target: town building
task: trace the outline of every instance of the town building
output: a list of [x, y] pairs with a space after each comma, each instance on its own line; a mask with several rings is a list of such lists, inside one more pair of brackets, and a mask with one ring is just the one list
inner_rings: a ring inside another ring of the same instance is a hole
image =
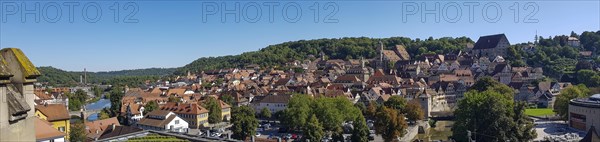
[[174, 113], [181, 118], [187, 122], [189, 126], [189, 128], [198, 129], [196, 128], [208, 127], [208, 117], [209, 111], [197, 103], [189, 102], [191, 103], [183, 103], [169, 102], [161, 106], [160, 110], [173, 112]]
[[50, 123], [44, 120], [39, 119], [35, 119], [35, 128], [36, 142], [65, 142], [66, 140], [65, 138], [66, 134], [62, 132], [61, 132], [56, 129], [52, 127], [52, 123]]
[[175, 132], [187, 132], [188, 127], [188, 123], [184, 120], [179, 117], [174, 113], [169, 111], [163, 110], [155, 110], [151, 112], [150, 112], [142, 119], [135, 125], [140, 128], [146, 130], [166, 131]]
[[474, 56], [475, 55], [481, 57], [487, 57], [490, 59], [492, 59], [498, 56], [506, 56], [507, 50], [510, 45], [510, 44], [505, 34], [495, 34], [497, 35], [493, 35], [481, 36], [475, 44], [472, 50]]
[[43, 120], [45, 120], [51, 123], [53, 127], [61, 132], [66, 133], [68, 139], [68, 137], [70, 130], [70, 116], [68, 111], [67, 110], [65, 105], [61, 104], [46, 104], [44, 105], [39, 105], [35, 106], [35, 111], [36, 109], [35, 116], [36, 116]]
[[252, 105], [255, 110], [255, 112], [260, 112], [263, 110], [262, 109], [266, 108], [272, 112], [273, 113], [281, 111], [287, 108], [287, 105], [292, 96], [293, 95], [266, 95], [268, 96], [264, 96], [256, 97]]
[[[583, 131], [587, 131], [593, 126], [600, 126], [600, 94], [595, 94], [588, 98], [584, 98], [574, 99], [570, 100], [568, 110], [568, 123], [570, 127]], [[595, 127], [596, 131], [600, 131], [599, 127]]]
[[225, 121], [230, 121], [231, 117], [231, 106], [221, 100], [217, 100], [220, 102], [218, 102], [221, 108], [221, 118]]
[[22, 51], [17, 48], [5, 48], [0, 51], [0, 101], [0, 114], [0, 141], [36, 141], [35, 130], [35, 119], [34, 98], [34, 83], [38, 80], [36, 80], [41, 74]]
[[580, 46], [580, 42], [578, 38], [574, 37], [568, 37], [567, 41], [567, 45], [574, 47], [578, 47]]
[[120, 126], [120, 124], [116, 116], [111, 118], [101, 120], [91, 121], [92, 122], [87, 121], [85, 122], [86, 130], [86, 135], [88, 140], [91, 141], [97, 140], [109, 127], [112, 127], [112, 125], [119, 126]]

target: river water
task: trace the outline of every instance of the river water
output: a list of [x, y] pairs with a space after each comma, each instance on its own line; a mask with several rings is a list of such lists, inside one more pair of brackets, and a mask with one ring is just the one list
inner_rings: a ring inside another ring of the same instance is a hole
[[[85, 106], [86, 110], [100, 110], [104, 108], [109, 108], [111, 107], [110, 100], [106, 99], [100, 99], [100, 100], [94, 103], [88, 104]], [[93, 113], [95, 114], [90, 114], [87, 119], [89, 121], [94, 121], [98, 119], [98, 113]]]

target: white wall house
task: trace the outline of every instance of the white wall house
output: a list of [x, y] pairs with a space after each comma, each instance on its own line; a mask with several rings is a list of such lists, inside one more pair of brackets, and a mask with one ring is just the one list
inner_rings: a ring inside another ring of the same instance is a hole
[[175, 132], [187, 132], [188, 127], [189, 129], [189, 123], [179, 117], [174, 113], [169, 111], [161, 110], [153, 110], [155, 111], [150, 112], [136, 124], [139, 128], [146, 130], [168, 131]]
[[288, 102], [291, 97], [291, 95], [268, 95], [261, 98], [256, 97], [253, 103], [252, 104], [256, 112], [261, 112], [263, 108], [267, 108], [268, 109], [273, 113], [286, 109], [287, 107]]

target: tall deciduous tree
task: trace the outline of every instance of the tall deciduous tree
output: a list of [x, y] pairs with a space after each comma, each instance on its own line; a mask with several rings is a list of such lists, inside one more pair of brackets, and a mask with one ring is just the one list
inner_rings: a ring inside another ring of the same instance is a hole
[[321, 140], [324, 135], [324, 133], [323, 128], [319, 122], [319, 121], [315, 115], [312, 115], [308, 121], [307, 125], [304, 128], [303, 133], [304, 131], [304, 137], [306, 140], [310, 140], [312, 142], [317, 142]]
[[571, 99], [579, 98], [583, 98], [589, 96], [590, 91], [585, 85], [581, 84], [580, 85], [568, 87], [562, 90], [560, 94], [561, 95], [558, 95], [554, 105], [554, 111], [559, 115], [560, 115], [563, 120], [567, 120], [568, 114], [568, 109], [569, 103]]
[[[515, 108], [512, 98], [505, 96], [513, 94], [501, 94], [492, 89], [483, 92], [475, 91], [470, 91], [465, 94], [465, 98], [458, 102], [458, 107], [460, 108], [455, 111], [455, 123], [452, 129], [453, 133], [452, 138], [458, 141], [467, 141], [474, 138], [478, 141], [487, 141], [491, 140], [496, 141], [528, 141], [532, 140], [534, 134], [532, 122], [523, 116], [525, 106]], [[472, 136], [470, 139], [467, 135], [468, 130], [472, 132]]]
[[310, 108], [312, 100], [308, 95], [293, 95], [289, 101], [288, 103], [288, 107], [284, 110], [282, 122], [290, 128], [295, 129], [300, 128], [305, 125], [311, 113], [311, 108]]
[[261, 112], [261, 116], [266, 119], [268, 119], [272, 117], [272, 115], [271, 111], [267, 108], [266, 107], [262, 109]]
[[147, 103], [146, 104], [144, 107], [144, 112], [142, 113], [147, 114], [149, 112], [150, 112], [158, 108], [159, 106], [157, 105], [159, 104], [154, 101], [151, 101]]
[[395, 95], [391, 97], [385, 102], [384, 103], [385, 106], [391, 108], [398, 110], [401, 112], [404, 112], [405, 107], [406, 109], [407, 102], [403, 97], [396, 95]]
[[600, 75], [596, 72], [596, 71], [584, 69], [585, 70], [579, 70], [577, 73], [577, 79], [579, 83], [582, 83], [586, 85], [586, 86], [593, 87], [600, 86], [600, 79], [597, 77], [595, 77]]
[[78, 122], [73, 123], [70, 128], [69, 137], [69, 141], [76, 142], [85, 142], [87, 137], [85, 131], [85, 126], [82, 121], [78, 121]]
[[209, 111], [209, 117], [208, 119], [209, 123], [218, 123], [222, 122], [222, 116], [221, 107], [218, 101], [214, 98], [213, 97], [209, 97], [207, 101], [206, 100], [205, 109], [206, 107]]
[[109, 111], [111, 110], [109, 110], [105, 108], [106, 109], [102, 109], [102, 111], [98, 114], [99, 120], [107, 119], [110, 118]]
[[255, 110], [247, 106], [240, 106], [242, 107], [234, 108], [234, 109], [232, 113], [232, 119], [233, 127], [232, 125], [233, 136], [235, 139], [246, 140], [247, 137], [250, 137], [256, 134], [256, 129], [258, 126], [258, 121], [255, 116]]
[[424, 113], [418, 100], [415, 99], [408, 102], [406, 109], [406, 117], [409, 119], [407, 120], [413, 121], [420, 120], [424, 119]]
[[376, 104], [374, 101], [372, 101], [368, 103], [366, 110], [366, 117], [369, 118], [374, 118], [376, 114], [377, 111], [375, 110], [377, 109]]
[[110, 95], [109, 99], [111, 103], [111, 115], [112, 117], [117, 116], [121, 109], [121, 101], [124, 94], [123, 89], [123, 88], [118, 86], [114, 86], [110, 92]]
[[399, 114], [397, 110], [392, 108], [389, 108], [385, 106], [381, 106], [379, 107], [378, 107], [376, 116], [377, 120], [375, 122], [375, 130], [377, 134], [382, 135], [383, 139], [387, 142], [395, 141], [398, 138], [403, 136], [404, 135], [404, 131], [407, 127], [407, 124], [403, 115]]
[[366, 121], [363, 115], [359, 115], [353, 123], [353, 130], [351, 138], [352, 142], [364, 142], [368, 141], [369, 131]]

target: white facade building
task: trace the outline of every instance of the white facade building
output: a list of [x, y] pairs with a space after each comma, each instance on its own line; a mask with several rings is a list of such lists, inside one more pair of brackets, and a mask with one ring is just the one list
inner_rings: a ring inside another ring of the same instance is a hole
[[136, 124], [139, 128], [147, 130], [167, 131], [176, 132], [187, 132], [188, 127], [189, 129], [189, 123], [179, 117], [174, 113], [169, 111], [161, 110], [155, 110], [153, 111], [148, 113], [147, 116], [142, 119]]

